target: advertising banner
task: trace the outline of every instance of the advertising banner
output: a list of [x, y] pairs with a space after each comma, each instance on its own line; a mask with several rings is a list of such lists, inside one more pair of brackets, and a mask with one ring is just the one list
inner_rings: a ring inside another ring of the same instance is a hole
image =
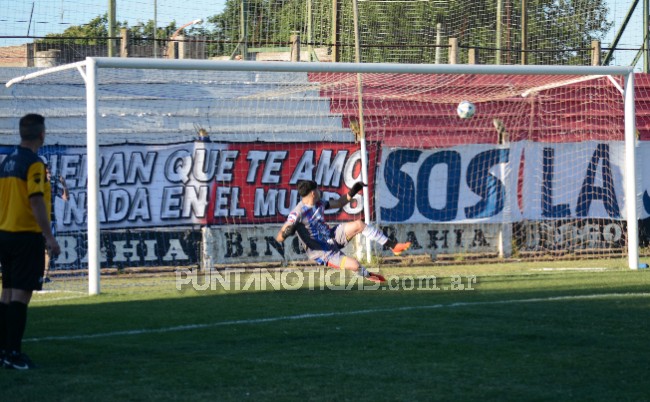
[[[383, 148], [375, 196], [378, 219], [383, 223], [477, 223], [518, 222], [524, 220], [541, 220], [598, 218], [622, 221], [626, 217], [625, 170], [624, 142], [539, 143], [524, 141], [504, 146], [486, 144], [457, 146], [452, 148], [425, 150], [393, 148]], [[645, 154], [650, 154], [647, 144], [643, 144], [638, 151], [637, 181], [645, 204], [639, 218], [647, 217], [650, 211], [650, 180], [641, 173], [650, 169]]]
[[[143, 145], [131, 144], [104, 146], [100, 148], [99, 180], [100, 184], [99, 214], [102, 229], [112, 229], [199, 225], [282, 223], [299, 200], [295, 184], [301, 180], [316, 180], [320, 185], [324, 199], [337, 198], [361, 179], [361, 161], [358, 143], [220, 143], [190, 142], [170, 145]], [[69, 191], [68, 201], [55, 197], [56, 228], [59, 233], [85, 230], [87, 218], [87, 164], [85, 147], [50, 146], [42, 148], [41, 153], [47, 160], [53, 176], [52, 183], [56, 187], [60, 176]], [[359, 194], [356, 199], [340, 211], [327, 211], [333, 219], [346, 220], [362, 211], [362, 198]], [[369, 150], [369, 170], [375, 172], [376, 151]], [[0, 149], [0, 159], [16, 148], [3, 145]]]

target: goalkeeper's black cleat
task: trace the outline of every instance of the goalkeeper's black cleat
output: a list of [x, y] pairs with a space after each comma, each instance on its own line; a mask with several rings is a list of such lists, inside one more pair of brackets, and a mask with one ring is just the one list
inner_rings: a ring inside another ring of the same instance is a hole
[[26, 354], [17, 352], [12, 352], [10, 353], [6, 353], [4, 359], [4, 364], [5, 368], [10, 369], [25, 370], [34, 369], [36, 366]]

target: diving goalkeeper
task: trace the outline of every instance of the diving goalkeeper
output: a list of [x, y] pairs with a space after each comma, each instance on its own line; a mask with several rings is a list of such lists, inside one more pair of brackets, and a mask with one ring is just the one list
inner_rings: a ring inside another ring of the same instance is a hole
[[345, 255], [342, 250], [354, 236], [361, 233], [371, 240], [375, 241], [390, 248], [395, 255], [399, 255], [411, 246], [411, 242], [399, 243], [386, 237], [381, 231], [369, 225], [360, 220], [339, 224], [331, 228], [325, 221], [325, 209], [339, 209], [346, 205], [365, 186], [360, 182], [353, 185], [347, 194], [340, 196], [337, 200], [321, 201], [322, 194], [315, 181], [300, 181], [297, 187], [301, 200], [287, 217], [287, 221], [278, 232], [276, 240], [282, 243], [289, 237], [296, 233], [309, 258], [319, 264], [334, 268], [350, 270], [367, 279], [376, 282], [381, 282], [385, 281], [384, 277], [378, 274], [368, 272], [356, 259]]

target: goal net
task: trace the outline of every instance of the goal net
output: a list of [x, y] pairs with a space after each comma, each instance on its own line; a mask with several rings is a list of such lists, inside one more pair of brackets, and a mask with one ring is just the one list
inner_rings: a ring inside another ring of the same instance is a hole
[[[307, 179], [318, 182], [326, 199], [336, 198], [360, 180], [368, 181], [367, 191], [341, 210], [326, 211], [330, 224], [361, 218], [382, 229], [389, 238], [414, 243], [409, 255], [440, 261], [478, 257], [498, 261], [628, 257], [630, 268], [638, 265], [633, 91], [628, 67], [552, 67], [223, 62], [100, 58], [15, 79], [10, 87], [12, 108], [4, 112], [0, 142], [5, 153], [16, 141], [15, 124], [21, 115], [36, 111], [45, 115], [48, 135], [43, 150], [55, 175], [61, 175], [70, 193], [69, 201], [56, 200], [57, 236], [64, 250], [55, 265], [61, 274], [84, 275], [91, 266], [91, 294], [100, 290], [92, 275], [100, 266], [102, 275], [156, 273], [179, 270], [281, 265], [307, 259], [295, 236], [287, 241], [284, 259], [274, 236], [298, 200], [296, 182]], [[374, 263], [391, 264], [390, 251], [362, 240], [350, 243], [345, 252], [364, 260], [372, 254]], [[456, 106], [465, 99], [476, 107], [473, 117], [459, 117]]]

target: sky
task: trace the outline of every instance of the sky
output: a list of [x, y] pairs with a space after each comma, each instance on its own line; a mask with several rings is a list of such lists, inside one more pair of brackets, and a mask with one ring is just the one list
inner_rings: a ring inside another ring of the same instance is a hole
[[[0, 0], [0, 36], [14, 36], [19, 35], [44, 36], [50, 33], [60, 33], [72, 25], [80, 25], [88, 22], [97, 16], [106, 13], [108, 9], [109, 0]], [[226, 0], [116, 0], [116, 19], [121, 22], [128, 21], [129, 25], [154, 19], [154, 11], [157, 7], [157, 20], [158, 26], [166, 26], [172, 21], [176, 21], [177, 27], [200, 18], [205, 19], [223, 11]], [[0, 38], [0, 46], [25, 43], [25, 39], [19, 40]]]
[[[86, 23], [95, 17], [107, 12], [109, 0], [0, 0], [0, 46], [18, 45], [32, 40], [3, 38], [1, 36], [15, 36], [19, 35], [44, 36], [50, 33], [62, 33], [68, 26]], [[154, 2], [157, 6], [157, 18], [158, 26], [167, 26], [172, 20], [179, 26], [200, 18], [204, 19], [223, 11], [226, 0], [116, 0], [116, 17], [118, 21], [128, 21], [129, 25], [154, 19]], [[631, 22], [618, 47], [631, 48], [639, 48], [642, 41], [642, 2], [639, 3]], [[633, 0], [607, 0], [611, 19], [616, 23], [603, 43], [603, 47], [609, 47]], [[617, 53], [615, 64], [620, 65], [629, 64], [636, 53], [632, 50]]]
[[[616, 49], [629, 49], [631, 50], [617, 51], [614, 55], [615, 59], [612, 64], [619, 65], [630, 65], [643, 42], [643, 2], [639, 1], [625, 31], [618, 44]], [[609, 19], [615, 23], [602, 43], [601, 47], [610, 47], [622, 25], [627, 14], [634, 0], [608, 0], [607, 3], [609, 10]], [[635, 70], [642, 70], [642, 57], [637, 64]]]

